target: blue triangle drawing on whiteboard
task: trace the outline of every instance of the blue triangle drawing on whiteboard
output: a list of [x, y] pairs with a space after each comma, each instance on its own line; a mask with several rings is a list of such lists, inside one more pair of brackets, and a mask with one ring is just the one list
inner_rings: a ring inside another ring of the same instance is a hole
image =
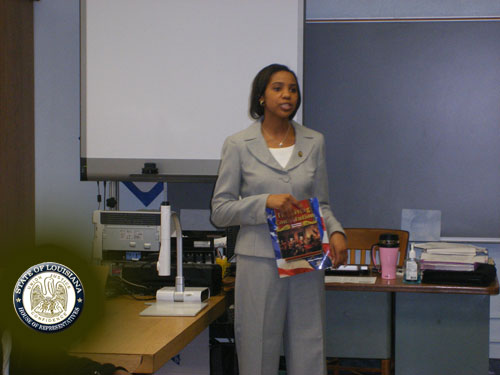
[[127, 181], [123, 181], [122, 183], [147, 207], [163, 190], [163, 183], [161, 182], [156, 183], [149, 191], [143, 191], [137, 187], [135, 183]]

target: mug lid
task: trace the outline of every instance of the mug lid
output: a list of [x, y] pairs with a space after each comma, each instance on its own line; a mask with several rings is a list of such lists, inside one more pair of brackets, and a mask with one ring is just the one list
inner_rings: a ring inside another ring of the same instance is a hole
[[379, 236], [379, 241], [380, 243], [385, 245], [390, 244], [399, 244], [399, 237], [397, 234], [389, 233], [384, 233]]

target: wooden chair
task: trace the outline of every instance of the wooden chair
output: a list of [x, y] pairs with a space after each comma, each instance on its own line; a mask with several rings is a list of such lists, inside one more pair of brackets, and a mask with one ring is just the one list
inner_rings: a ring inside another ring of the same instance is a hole
[[[391, 233], [399, 235], [400, 249], [399, 253], [398, 266], [403, 266], [405, 260], [408, 245], [409, 235], [407, 231], [391, 229], [357, 228], [346, 228], [345, 231], [347, 237], [348, 255], [349, 253], [348, 264], [366, 264], [373, 266], [371, 255], [371, 249], [373, 245], [378, 243], [380, 234]], [[378, 373], [384, 375], [390, 375], [392, 367], [392, 355], [388, 358], [377, 358], [381, 360], [381, 369], [364, 367], [343, 366], [339, 358], [329, 358], [327, 362], [328, 374], [339, 375], [341, 371], [347, 372], [351, 374], [359, 374]], [[363, 340], [362, 334], [359, 334], [359, 340]], [[387, 311], [392, 311], [392, 307], [388, 306]], [[392, 337], [389, 339], [392, 341]]]
[[386, 233], [398, 234], [400, 243], [399, 252], [398, 266], [402, 267], [406, 256], [409, 236], [409, 232], [402, 230], [370, 228], [346, 228], [345, 232], [347, 236], [347, 243], [349, 255], [349, 264], [369, 264], [373, 266], [373, 263], [371, 257], [371, 251], [372, 245], [379, 243], [379, 235]]

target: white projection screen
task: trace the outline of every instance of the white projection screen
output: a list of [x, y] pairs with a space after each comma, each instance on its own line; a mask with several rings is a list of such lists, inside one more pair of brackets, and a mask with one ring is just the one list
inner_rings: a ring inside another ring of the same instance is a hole
[[[287, 65], [302, 79], [302, 67], [304, 12], [304, 0], [81, 0], [81, 151], [81, 180], [150, 181], [211, 181], [216, 178], [222, 144], [225, 138], [249, 125], [248, 104], [252, 79], [261, 68], [275, 62]], [[158, 175], [142, 174], [144, 163], [156, 163]]]

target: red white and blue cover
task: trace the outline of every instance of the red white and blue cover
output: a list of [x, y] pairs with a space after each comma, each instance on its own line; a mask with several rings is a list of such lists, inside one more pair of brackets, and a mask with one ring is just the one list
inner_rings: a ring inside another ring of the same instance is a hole
[[306, 272], [325, 269], [332, 266], [331, 256], [329, 242], [320, 208], [317, 198], [310, 198], [301, 201], [291, 217], [286, 217], [280, 213], [277, 209], [266, 208], [267, 220], [269, 228], [275, 256], [280, 277], [287, 277]]

